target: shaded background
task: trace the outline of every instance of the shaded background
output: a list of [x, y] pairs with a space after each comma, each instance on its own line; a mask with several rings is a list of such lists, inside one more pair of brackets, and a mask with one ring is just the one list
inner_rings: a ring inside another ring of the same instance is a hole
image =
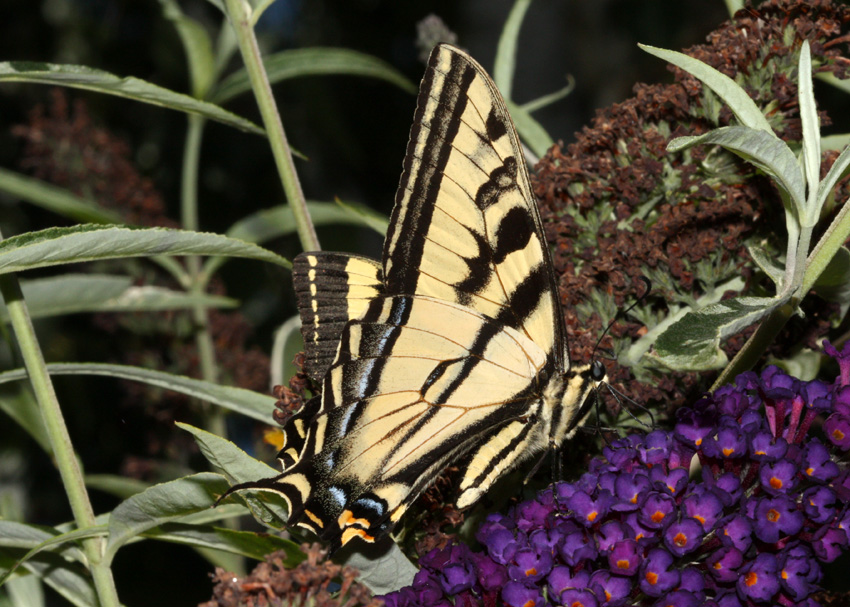
[[[723, 1], [642, 0], [574, 1], [539, 0], [531, 6], [521, 31], [513, 97], [523, 103], [562, 87], [569, 73], [577, 83], [571, 96], [534, 114], [554, 139], [571, 142], [574, 132], [590, 121], [596, 109], [627, 98], [635, 82], [671, 81], [664, 63], [638, 50], [637, 42], [678, 50], [701, 42], [727, 15]], [[290, 143], [311, 159], [296, 162], [306, 196], [314, 200], [340, 199], [361, 202], [387, 215], [391, 209], [416, 98], [382, 81], [333, 76], [291, 80], [274, 88]], [[0, 59], [84, 64], [120, 75], [132, 75], [178, 91], [189, 90], [184, 52], [172, 24], [161, 16], [159, 3], [153, 0], [6, 0], [0, 7]], [[513, 2], [498, 0], [395, 2], [383, 0], [277, 1], [260, 21], [259, 33], [265, 52], [314, 46], [335, 46], [359, 50], [382, 58], [417, 83], [424, 69], [415, 44], [417, 22], [431, 13], [439, 15], [458, 36], [458, 43], [490, 70], [501, 28]], [[199, 200], [201, 229], [223, 233], [236, 220], [256, 210], [285, 202], [271, 154], [262, 139], [210, 122], [202, 150]], [[180, 414], [160, 416], [126, 402], [124, 385], [100, 380], [61, 379], [57, 384], [71, 432], [88, 472], [116, 473], [126, 469], [127, 456], [151, 456], [152, 423], [165, 427]], [[170, 217], [178, 220], [180, 175], [186, 118], [180, 113], [110, 97], [70, 90], [68, 100], [84, 99], [94, 124], [126, 140], [140, 174], [150, 178], [161, 194]], [[189, 549], [146, 541], [121, 550], [114, 569], [121, 600], [128, 605], [191, 605], [210, 598], [209, 565]], [[52, 525], [71, 518], [57, 473], [44, 453], [0, 413], [0, 490], [14, 486], [26, 506], [27, 522]], [[243, 314], [254, 328], [248, 343], [268, 352], [272, 330], [296, 312], [287, 273], [256, 262], [232, 260], [221, 271], [228, 293], [244, 300]], [[112, 360], [125, 343], [91, 338], [93, 327], [89, 317], [75, 316], [37, 326], [49, 361]], [[23, 144], [11, 131], [38, 104], [49, 103], [49, 87], [0, 83], [0, 166], [19, 170]], [[5, 236], [67, 222], [0, 195], [0, 225]], [[320, 228], [322, 247], [378, 255], [382, 240], [370, 231], [348, 228]], [[222, 14], [206, 0], [185, 0], [180, 3], [186, 13], [217, 31]], [[193, 453], [189, 439], [160, 449], [158, 457], [204, 469], [204, 462]], [[242, 95], [226, 107], [257, 122], [261, 121], [251, 95]], [[297, 238], [274, 242], [269, 246], [289, 258], [299, 251]], [[114, 508], [116, 499], [94, 492], [96, 512]]]

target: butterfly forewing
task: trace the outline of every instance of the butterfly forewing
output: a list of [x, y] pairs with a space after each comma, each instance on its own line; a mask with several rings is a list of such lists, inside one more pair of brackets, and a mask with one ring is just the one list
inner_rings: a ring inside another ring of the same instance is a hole
[[462, 304], [524, 333], [544, 350], [553, 363], [563, 366], [562, 327], [554, 281], [537, 209], [517, 136], [502, 99], [484, 70], [468, 56], [444, 45], [433, 52], [423, 83], [400, 184], [384, 250], [384, 276], [387, 293], [427, 295]]

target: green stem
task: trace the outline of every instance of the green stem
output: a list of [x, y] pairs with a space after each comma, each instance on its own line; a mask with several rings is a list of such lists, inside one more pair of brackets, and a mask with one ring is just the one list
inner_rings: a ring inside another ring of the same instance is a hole
[[[8, 313], [31, 384], [44, 421], [55, 463], [58, 469], [78, 528], [85, 529], [95, 526], [95, 518], [75, 452], [32, 323], [16, 274], [0, 274], [0, 291], [6, 303]], [[90, 538], [82, 541], [99, 599], [102, 607], [119, 607], [119, 602], [111, 570], [103, 561], [104, 538]]]
[[[199, 227], [197, 186], [200, 161], [200, 151], [205, 119], [196, 115], [190, 115], [183, 157], [181, 182], [181, 221], [184, 229], [197, 231]], [[208, 309], [202, 304], [194, 304], [192, 310], [196, 350], [198, 352], [201, 376], [207, 382], [218, 383], [219, 376], [214, 344], [209, 325]], [[197, 256], [191, 256], [186, 259], [189, 276], [189, 289], [192, 294], [202, 295], [205, 288], [205, 281], [201, 278], [202, 270], [201, 259]], [[206, 429], [215, 435], [226, 437], [226, 425], [224, 413], [220, 408], [205, 406]]]
[[295, 168], [291, 152], [276, 105], [251, 22], [250, 7], [246, 0], [225, 0], [227, 13], [235, 31], [238, 44], [264, 123], [275, 161], [287, 200], [292, 208], [300, 240], [304, 250], [320, 250], [320, 245], [306, 206], [306, 201]]

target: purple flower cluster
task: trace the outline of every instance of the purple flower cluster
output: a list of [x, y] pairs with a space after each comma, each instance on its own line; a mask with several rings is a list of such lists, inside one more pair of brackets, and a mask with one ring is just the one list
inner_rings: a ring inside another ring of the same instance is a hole
[[[502, 605], [525, 607], [560, 605], [579, 607], [649, 605], [662, 607], [783, 605], [817, 606], [811, 598], [821, 578], [821, 563], [832, 561], [847, 548], [850, 519], [850, 474], [843, 456], [850, 446], [850, 345], [839, 352], [827, 343], [825, 350], [839, 361], [841, 374], [834, 384], [798, 380], [771, 366], [758, 375], [749, 372], [680, 413], [674, 430], [630, 436], [610, 444], [576, 483], [557, 483], [505, 515], [491, 514], [476, 533], [485, 550], [477, 554], [462, 544], [436, 550], [423, 557], [412, 585], [383, 597], [388, 607]], [[820, 415], [825, 442], [809, 432]]]

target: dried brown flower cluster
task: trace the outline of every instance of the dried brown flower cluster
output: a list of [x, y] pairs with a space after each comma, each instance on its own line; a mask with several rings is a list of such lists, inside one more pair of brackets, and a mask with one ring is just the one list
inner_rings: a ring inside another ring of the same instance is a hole
[[71, 111], [65, 90], [57, 88], [51, 91], [51, 102], [49, 106], [37, 105], [30, 113], [28, 124], [12, 127], [12, 133], [25, 141], [21, 163], [21, 167], [32, 172], [35, 177], [65, 188], [78, 195], [92, 199], [101, 207], [116, 211], [130, 224], [152, 226], [177, 227], [177, 223], [165, 216], [165, 207], [161, 196], [150, 179], [141, 176], [131, 159], [131, 150], [127, 143], [93, 123], [82, 100], [76, 100]]
[[317, 544], [303, 544], [302, 549], [308, 558], [293, 568], [286, 568], [288, 555], [282, 551], [271, 553], [246, 578], [240, 578], [218, 567], [213, 577], [214, 583], [213, 598], [198, 607], [350, 607], [380, 607], [384, 602], [374, 598], [366, 587], [356, 581], [358, 573], [353, 568], [336, 564], [326, 560], [327, 552]]
[[[666, 143], [676, 136], [697, 135], [729, 123], [732, 114], [694, 78], [675, 69], [676, 83], [668, 85], [636, 85], [634, 97], [599, 111], [591, 126], [577, 134], [575, 144], [554, 146], [538, 165], [533, 181], [554, 253], [573, 357], [583, 363], [600, 354], [595, 344], [609, 322], [644, 290], [638, 279], [647, 276], [653, 284], [652, 294], [625, 319], [618, 319], [600, 347], [614, 352], [620, 362], [608, 366], [611, 381], [630, 397], [649, 406], [663, 402], [674, 408], [707, 386], [706, 378], [694, 373], [653, 372], [652, 362], [628, 351], [641, 336], [665, 320], [678, 307], [692, 304], [705, 294], [770, 294], [772, 290], [748, 255], [746, 246], [764, 238], [770, 253], [780, 254], [784, 246], [784, 218], [780, 199], [768, 181], [728, 152], [699, 146], [684, 154], [667, 154]], [[848, 7], [829, 1], [773, 0], [743, 11], [711, 33], [707, 43], [684, 51], [737, 80], [766, 112], [773, 127], [787, 141], [800, 141], [801, 131], [797, 103], [796, 72], [801, 41], [810, 40], [815, 68], [842, 76], [846, 71]], [[825, 335], [836, 308], [819, 301], [804, 307], [808, 319], [790, 323], [773, 354], [781, 357], [799, 345], [813, 345], [816, 338]], [[731, 355], [741, 347], [743, 335], [724, 344]], [[826, 154], [823, 171], [833, 162], [836, 154]], [[829, 124], [828, 116], [821, 112], [821, 125]]]

